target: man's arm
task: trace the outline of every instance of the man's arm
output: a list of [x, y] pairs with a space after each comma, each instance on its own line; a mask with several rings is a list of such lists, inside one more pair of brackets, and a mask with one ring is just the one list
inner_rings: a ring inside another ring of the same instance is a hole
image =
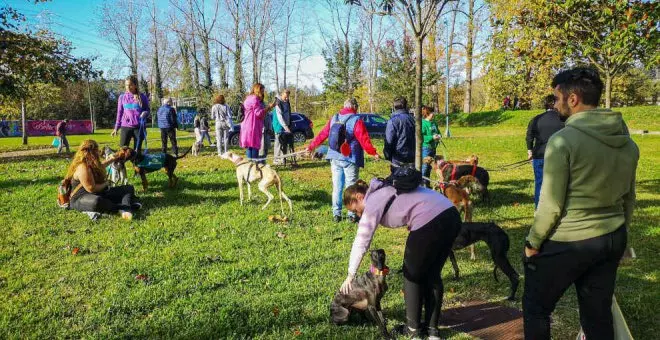
[[385, 138], [383, 151], [383, 155], [386, 160], [392, 160], [392, 148], [396, 140], [396, 131], [393, 123], [391, 119], [387, 122], [386, 129]]
[[534, 127], [535, 127], [537, 119], [537, 117], [534, 117], [529, 123], [527, 128], [526, 137], [527, 150], [533, 150], [533, 146], [535, 131]]
[[371, 142], [370, 137], [364, 123], [361, 119], [357, 118], [357, 121], [354, 128], [354, 134], [356, 138], [364, 150], [368, 154], [374, 156], [377, 154], [377, 151]]
[[330, 125], [331, 120], [329, 120], [324, 127], [319, 133], [312, 141], [308, 147], [308, 150], [312, 151], [321, 144], [327, 139], [329, 135]]
[[537, 210], [535, 214], [534, 224], [530, 230], [527, 239], [534, 249], [539, 249], [548, 236], [558, 223], [563, 210], [566, 198], [570, 173], [569, 147], [564, 137], [560, 135], [555, 135], [549, 141], [546, 147], [544, 162], [542, 189]]

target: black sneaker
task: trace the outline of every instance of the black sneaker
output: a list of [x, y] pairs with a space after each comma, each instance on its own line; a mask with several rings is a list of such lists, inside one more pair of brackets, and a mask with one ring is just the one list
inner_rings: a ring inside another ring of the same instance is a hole
[[131, 204], [131, 208], [133, 211], [140, 210], [142, 208], [142, 204], [138, 202], [135, 202]]
[[429, 327], [427, 330], [428, 339], [431, 340], [440, 340], [440, 333], [438, 329]]
[[338, 223], [342, 221], [342, 216], [338, 215], [336, 215], [333, 217], [333, 221], [336, 223]]
[[401, 336], [408, 337], [412, 339], [421, 339], [422, 335], [421, 334], [420, 329], [419, 329], [412, 331], [408, 326], [404, 324], [400, 324], [400, 325], [394, 327], [392, 331], [391, 330], [391, 335], [396, 336], [394, 337]]

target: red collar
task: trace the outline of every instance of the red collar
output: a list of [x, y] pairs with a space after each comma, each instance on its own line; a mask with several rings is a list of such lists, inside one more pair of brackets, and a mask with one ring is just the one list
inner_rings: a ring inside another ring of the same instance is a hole
[[370, 268], [370, 272], [374, 275], [379, 276], [387, 276], [389, 273], [389, 267], [385, 266], [382, 271], [373, 266], [373, 263]]

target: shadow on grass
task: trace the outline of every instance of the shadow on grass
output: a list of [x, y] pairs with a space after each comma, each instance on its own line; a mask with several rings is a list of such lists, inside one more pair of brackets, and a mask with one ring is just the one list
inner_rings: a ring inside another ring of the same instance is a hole
[[496, 182], [489, 185], [490, 202], [481, 201], [477, 204], [485, 205], [491, 207], [510, 206], [516, 204], [533, 203], [533, 195], [525, 193], [533, 184], [533, 179], [520, 179], [518, 180], [512, 180]]
[[297, 202], [302, 203], [304, 209], [317, 209], [323, 207], [327, 207], [331, 204], [332, 200], [332, 196], [328, 191], [320, 190], [314, 190], [304, 192], [306, 193], [294, 195], [290, 197], [293, 202]]
[[37, 179], [29, 180], [25, 179], [17, 180], [8, 180], [0, 181], [0, 190], [9, 190], [13, 188], [24, 188], [29, 186], [36, 185], [41, 186], [49, 184], [58, 185], [62, 179], [62, 178], [54, 176], [49, 177], [45, 177]]
[[38, 161], [54, 159], [71, 159], [75, 153], [64, 154], [64, 153], [60, 154], [54, 153], [47, 153], [45, 154], [40, 154], [28, 155], [9, 157], [0, 157], [0, 164], [7, 163], [11, 163], [33, 161]]
[[469, 114], [462, 113], [457, 115], [453, 117], [453, 122], [461, 126], [471, 127], [488, 126], [497, 124], [507, 120], [513, 117], [512, 113], [500, 110], [493, 111], [476, 112]]

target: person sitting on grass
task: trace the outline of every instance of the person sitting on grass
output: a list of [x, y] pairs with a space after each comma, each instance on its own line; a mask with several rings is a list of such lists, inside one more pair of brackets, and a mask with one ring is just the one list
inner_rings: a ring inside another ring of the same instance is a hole
[[[380, 225], [391, 228], [406, 226], [410, 232], [407, 239], [404, 253], [403, 268], [406, 313], [407, 325], [401, 325], [394, 329], [396, 333], [413, 337], [422, 336], [424, 332], [428, 332], [429, 339], [440, 339], [437, 328], [441, 310], [443, 294], [443, 285], [440, 273], [461, 227], [461, 220], [458, 211], [448, 199], [440, 193], [424, 187], [419, 187], [409, 192], [397, 195], [397, 190], [380, 179], [373, 179], [369, 185], [361, 180], [346, 188], [343, 195], [343, 204], [360, 218], [357, 233], [351, 251], [347, 277], [339, 290], [344, 294], [348, 294], [352, 288], [352, 282], [360, 265], [364, 254], [370, 246], [376, 229]], [[421, 317], [422, 305], [425, 309], [425, 329], [422, 328]]]
[[73, 158], [72, 162], [67, 171], [66, 178], [71, 179], [72, 190], [70, 200], [70, 208], [87, 213], [93, 220], [97, 219], [101, 213], [119, 213], [123, 219], [131, 220], [133, 211], [141, 208], [141, 204], [136, 199], [133, 185], [127, 185], [109, 188], [105, 166], [115, 161], [114, 156], [102, 162], [98, 143], [93, 140], [84, 140]]

